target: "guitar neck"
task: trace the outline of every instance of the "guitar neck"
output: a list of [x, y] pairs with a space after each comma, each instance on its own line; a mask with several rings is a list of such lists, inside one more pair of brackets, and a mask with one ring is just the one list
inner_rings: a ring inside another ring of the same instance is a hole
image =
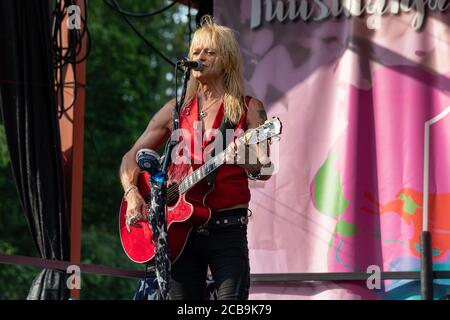
[[179, 194], [183, 194], [193, 187], [196, 184], [200, 181], [218, 168], [223, 164], [224, 164], [226, 160], [226, 155], [224, 150], [217, 155], [206, 161], [204, 165], [194, 171], [181, 182], [179, 186]]
[[[204, 178], [214, 171], [226, 162], [226, 149], [221, 152], [215, 156], [206, 161], [205, 164], [193, 172], [182, 181], [179, 186], [179, 195], [183, 194]], [[243, 135], [237, 138], [240, 142], [246, 144], [245, 139]]]

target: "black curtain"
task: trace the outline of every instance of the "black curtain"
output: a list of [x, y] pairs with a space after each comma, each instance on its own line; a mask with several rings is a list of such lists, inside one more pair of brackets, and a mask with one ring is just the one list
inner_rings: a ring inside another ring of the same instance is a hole
[[[22, 0], [0, 0], [0, 107], [5, 128], [13, 172], [22, 207], [34, 241], [42, 258], [58, 260], [69, 260], [69, 242], [66, 197], [64, 188], [62, 159], [54, 87], [51, 46], [51, 26], [50, 1], [40, 0], [36, 1]], [[65, 273], [45, 268], [34, 280], [27, 299], [67, 299], [69, 291], [67, 290]]]

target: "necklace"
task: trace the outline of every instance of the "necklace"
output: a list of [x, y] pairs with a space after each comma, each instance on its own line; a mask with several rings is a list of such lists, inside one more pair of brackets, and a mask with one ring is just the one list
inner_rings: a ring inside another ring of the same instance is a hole
[[217, 98], [215, 99], [207, 105], [203, 107], [203, 105], [199, 114], [199, 116], [200, 120], [202, 120], [209, 114], [205, 111], [208, 110], [210, 108], [216, 103], [221, 100], [221, 98]]

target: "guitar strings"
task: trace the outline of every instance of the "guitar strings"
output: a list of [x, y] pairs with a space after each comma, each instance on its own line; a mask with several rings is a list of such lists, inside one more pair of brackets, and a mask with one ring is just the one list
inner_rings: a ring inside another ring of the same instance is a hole
[[[179, 189], [179, 185], [178, 184], [174, 184], [169, 187], [167, 191], [167, 202], [170, 203], [173, 201], [177, 200], [180, 195]], [[205, 162], [204, 165], [210, 165], [215, 163], [215, 158], [223, 157], [225, 153], [226, 152], [222, 151], [215, 157]], [[195, 177], [195, 172], [196, 172], [200, 169], [196, 169], [193, 173], [192, 172], [190, 176]]]

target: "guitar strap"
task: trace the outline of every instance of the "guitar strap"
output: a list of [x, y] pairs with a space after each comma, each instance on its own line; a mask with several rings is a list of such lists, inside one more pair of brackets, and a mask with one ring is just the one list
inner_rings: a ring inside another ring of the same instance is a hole
[[[231, 122], [225, 120], [225, 115], [222, 120], [221, 126], [219, 128], [219, 132], [216, 134], [222, 134], [220, 135], [224, 138], [222, 139], [223, 145], [221, 150], [225, 150], [227, 146], [226, 144], [227, 140], [226, 133], [227, 129], [234, 129], [234, 125], [230, 123]], [[208, 186], [209, 187], [210, 187], [214, 184], [217, 173], [217, 169], [205, 177], [205, 181]], [[219, 144], [220, 139], [216, 139], [214, 142], [215, 144], [213, 149], [211, 153], [211, 158], [215, 156], [215, 152], [218, 142]], [[250, 99], [250, 97], [246, 96], [243, 100], [244, 106], [247, 106]]]
[[[225, 121], [225, 117], [224, 117], [220, 127], [219, 128], [219, 132], [216, 134], [222, 134], [220, 135], [224, 138], [222, 140], [223, 144], [222, 149], [223, 151], [227, 147], [226, 142], [226, 133], [227, 129], [234, 129], [234, 127], [229, 121]], [[205, 181], [210, 188], [213, 184], [214, 184], [217, 173], [217, 169], [205, 177]], [[219, 143], [220, 139], [216, 139], [214, 142], [214, 147], [211, 153], [211, 158], [215, 156], [215, 151], [218, 146], [216, 145]]]

